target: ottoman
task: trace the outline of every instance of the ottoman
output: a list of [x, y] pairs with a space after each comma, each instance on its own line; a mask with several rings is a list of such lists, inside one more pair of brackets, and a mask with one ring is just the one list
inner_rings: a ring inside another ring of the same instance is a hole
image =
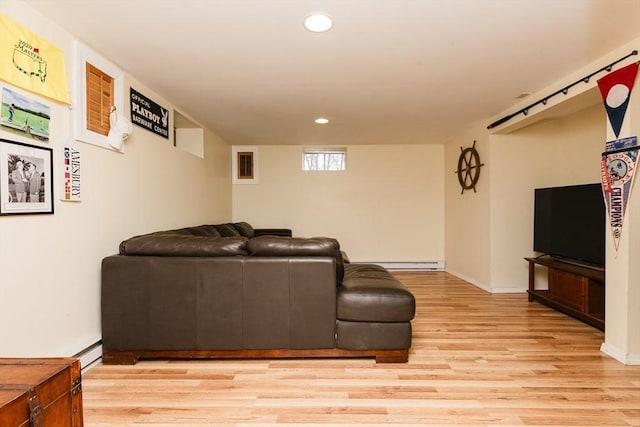
[[355, 350], [367, 350], [408, 349], [411, 345], [411, 322], [415, 313], [415, 298], [407, 288], [383, 267], [372, 264], [354, 264], [350, 263], [344, 265], [344, 278], [337, 291], [337, 347]]

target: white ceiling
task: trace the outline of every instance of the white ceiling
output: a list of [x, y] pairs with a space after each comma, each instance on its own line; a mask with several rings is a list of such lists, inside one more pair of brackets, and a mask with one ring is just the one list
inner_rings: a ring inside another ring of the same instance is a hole
[[[620, 45], [640, 36], [640, 0], [134, 0], [25, 0], [113, 62], [232, 144], [302, 144], [307, 145], [417, 143], [440, 143], [461, 127], [480, 120], [485, 122], [517, 102], [515, 98], [522, 92], [535, 92], [572, 73]], [[304, 17], [315, 11], [324, 11], [335, 19], [333, 30], [323, 34], [310, 33], [303, 28]], [[317, 125], [312, 121], [321, 115], [330, 119], [329, 125]]]

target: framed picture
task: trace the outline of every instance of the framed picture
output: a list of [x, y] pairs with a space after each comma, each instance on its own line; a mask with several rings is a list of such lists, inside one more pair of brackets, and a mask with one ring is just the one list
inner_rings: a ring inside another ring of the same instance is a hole
[[0, 139], [0, 215], [21, 214], [54, 214], [53, 195], [53, 172], [52, 149], [17, 142], [4, 139]]
[[8, 132], [24, 137], [45, 142], [49, 142], [50, 112], [50, 107], [46, 104], [32, 97], [6, 87], [2, 87], [2, 102], [0, 106], [0, 125]]

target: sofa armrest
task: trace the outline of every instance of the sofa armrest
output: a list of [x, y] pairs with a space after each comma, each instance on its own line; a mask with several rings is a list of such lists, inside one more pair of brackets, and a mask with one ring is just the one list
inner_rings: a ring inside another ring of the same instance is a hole
[[254, 230], [255, 236], [262, 236], [266, 235], [277, 236], [292, 237], [292, 231], [291, 229], [279, 228], [262, 228], [260, 229], [256, 229]]

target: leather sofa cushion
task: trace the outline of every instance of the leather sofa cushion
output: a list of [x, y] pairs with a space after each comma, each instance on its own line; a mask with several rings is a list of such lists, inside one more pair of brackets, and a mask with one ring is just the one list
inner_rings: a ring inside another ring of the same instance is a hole
[[152, 234], [137, 236], [124, 241], [120, 245], [120, 255], [129, 255], [166, 256], [193, 256], [197, 257], [214, 256], [224, 256], [247, 255], [246, 247], [247, 243], [247, 238], [238, 236], [234, 237], [217, 237], [197, 236], [184, 234], [168, 233], [152, 233]]
[[371, 264], [345, 264], [345, 271], [342, 285], [338, 288], [337, 311], [337, 318], [343, 320], [369, 322], [404, 322], [413, 319], [415, 312], [415, 298], [407, 288], [383, 267]]
[[259, 236], [249, 240], [248, 245], [248, 251], [250, 255], [259, 256], [325, 256], [334, 257], [340, 253], [340, 246], [336, 239], [322, 237], [310, 238], [300, 238], [281, 236], [266, 236]]
[[222, 237], [217, 230], [214, 225], [201, 225], [199, 226], [187, 227], [180, 229], [169, 231], [169, 233], [185, 234], [197, 236]]
[[410, 348], [412, 336], [412, 328], [410, 322], [357, 322], [337, 320], [336, 327], [337, 347], [345, 349], [356, 350], [377, 349], [381, 350], [386, 349], [399, 349]]
[[223, 237], [228, 237], [241, 236], [241, 234], [232, 223], [228, 223], [224, 224], [219, 224], [215, 225], [215, 227], [220, 235]]
[[281, 228], [258, 228], [254, 230], [254, 237], [266, 235], [277, 236], [292, 237], [293, 233], [291, 229]]
[[318, 256], [331, 257], [336, 260], [336, 280], [338, 285], [341, 282], [344, 275], [344, 266], [339, 243], [336, 239], [324, 237], [304, 238], [267, 235], [255, 237], [249, 240], [247, 246], [248, 253], [253, 256], [273, 257], [284, 256], [288, 257], [297, 256]]
[[253, 238], [255, 235], [255, 231], [253, 227], [249, 224], [246, 222], [238, 222], [233, 224], [234, 227], [238, 232], [241, 236], [248, 238]]

